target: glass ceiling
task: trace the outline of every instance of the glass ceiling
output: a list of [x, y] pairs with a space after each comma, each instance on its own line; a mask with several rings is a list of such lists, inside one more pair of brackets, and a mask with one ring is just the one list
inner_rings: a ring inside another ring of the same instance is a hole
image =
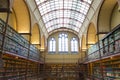
[[92, 1], [93, 0], [35, 0], [38, 6], [38, 8], [42, 17], [43, 20], [46, 28], [48, 32], [53, 31], [51, 30], [57, 29], [63, 27], [75, 30], [75, 31], [79, 32], [80, 27], [81, 27], [83, 22], [85, 19], [85, 17], [89, 9], [90, 5]]

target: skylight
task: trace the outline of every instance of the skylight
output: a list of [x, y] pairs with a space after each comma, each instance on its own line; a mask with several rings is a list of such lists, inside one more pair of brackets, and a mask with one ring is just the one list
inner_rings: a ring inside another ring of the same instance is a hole
[[75, 30], [75, 31], [79, 32], [80, 26], [81, 28], [83, 21], [84, 23], [85, 17], [89, 9], [90, 5], [92, 1], [93, 0], [35, 0], [38, 6], [38, 8], [42, 17], [43, 20], [46, 28], [48, 32], [53, 31], [51, 30], [57, 29], [63, 27]]

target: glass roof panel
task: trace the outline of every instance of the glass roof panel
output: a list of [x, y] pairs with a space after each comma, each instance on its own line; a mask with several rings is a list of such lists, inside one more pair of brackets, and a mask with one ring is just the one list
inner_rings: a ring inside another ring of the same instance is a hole
[[38, 8], [42, 17], [43, 21], [48, 32], [53, 31], [51, 30], [57, 29], [63, 27], [72, 29], [78, 32], [79, 32], [79, 30], [82, 25], [82, 24], [84, 21], [90, 6], [92, 2], [92, 0], [35, 0], [38, 6]]

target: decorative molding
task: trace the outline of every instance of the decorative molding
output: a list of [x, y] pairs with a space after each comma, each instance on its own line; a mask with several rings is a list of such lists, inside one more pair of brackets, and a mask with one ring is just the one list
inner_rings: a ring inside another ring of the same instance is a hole
[[107, 34], [109, 32], [98, 32], [97, 35], [102, 34]]
[[18, 33], [21, 35], [31, 35], [31, 33]]

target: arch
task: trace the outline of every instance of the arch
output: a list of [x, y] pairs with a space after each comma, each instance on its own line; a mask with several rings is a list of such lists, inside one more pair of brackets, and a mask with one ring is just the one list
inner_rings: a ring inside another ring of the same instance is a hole
[[45, 36], [43, 35], [41, 39], [41, 50], [44, 51], [45, 49]]
[[49, 32], [49, 36], [58, 32], [69, 32], [74, 34], [78, 37], [79, 37], [78, 34], [79, 33], [71, 29], [62, 27], [60, 28], [52, 30], [54, 31]]
[[115, 5], [117, 2], [117, 0], [104, 0], [102, 5], [101, 6], [100, 11], [99, 9], [98, 20], [97, 24], [98, 28], [98, 32], [102, 33], [106, 33], [110, 31], [111, 29], [111, 24], [110, 26], [111, 22], [110, 23], [111, 19], [111, 15]]
[[92, 45], [96, 43], [97, 42], [97, 38], [96, 34], [97, 34], [95, 27], [93, 23], [90, 23], [88, 27], [86, 39], [86, 43], [88, 46], [89, 48], [89, 45]]
[[16, 24], [17, 25], [16, 15], [13, 9], [12, 8], [12, 12], [9, 17], [9, 22], [8, 23], [15, 31], [17, 28]]
[[80, 60], [83, 60], [86, 55], [87, 46], [86, 45], [86, 36], [84, 35], [82, 35], [81, 46], [81, 51]]
[[[16, 23], [17, 25], [16, 19], [16, 15], [13, 9], [12, 9], [10, 14], [9, 17], [8, 23], [10, 26], [16, 30]], [[0, 18], [5, 21], [6, 21], [7, 15], [7, 13], [3, 12], [1, 13], [0, 14]]]
[[82, 35], [81, 47], [81, 51], [86, 51], [87, 47], [86, 46], [86, 40], [85, 35]]
[[34, 44], [40, 44], [40, 40], [41, 36], [39, 27], [37, 23], [35, 23], [32, 29], [31, 34], [32, 34], [31, 37], [31, 43]]
[[16, 29], [18, 33], [30, 33], [30, 15], [27, 5], [26, 5], [24, 0], [14, 0], [13, 7], [14, 11], [16, 15], [17, 24], [17, 28]]
[[112, 12], [111, 21], [111, 29], [115, 28], [116, 26], [120, 24], [120, 11], [118, 10], [119, 6], [120, 5], [116, 4]]

